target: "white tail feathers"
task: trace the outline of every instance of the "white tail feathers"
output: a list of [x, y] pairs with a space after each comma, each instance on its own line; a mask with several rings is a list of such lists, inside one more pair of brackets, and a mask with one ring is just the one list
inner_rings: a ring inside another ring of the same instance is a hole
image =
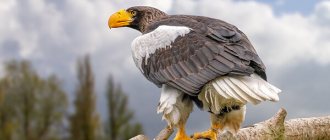
[[236, 99], [242, 102], [242, 103], [246, 103], [249, 102], [253, 104], [257, 104], [261, 102], [262, 101], [268, 100], [273, 101], [279, 101], [278, 93], [282, 92], [281, 91], [281, 90], [270, 84], [257, 75], [255, 74], [250, 75], [252, 76], [227, 76], [216, 79], [212, 82], [212, 84], [215, 90], [222, 96], [227, 99], [232, 98]]

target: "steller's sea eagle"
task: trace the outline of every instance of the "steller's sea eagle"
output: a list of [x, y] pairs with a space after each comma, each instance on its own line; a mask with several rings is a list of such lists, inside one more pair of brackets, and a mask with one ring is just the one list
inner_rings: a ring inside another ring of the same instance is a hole
[[[161, 94], [159, 104], [157, 109], [157, 113], [162, 113], [170, 128], [176, 127], [178, 130], [174, 140], [187, 140], [201, 138], [216, 139], [218, 131], [227, 130], [235, 134], [239, 129], [245, 117], [246, 103], [257, 104], [264, 100], [275, 101], [279, 100], [278, 94], [281, 90], [266, 82], [265, 66], [257, 54], [255, 50], [245, 34], [236, 27], [221, 20], [201, 16], [183, 15], [169, 15], [155, 8], [144, 6], [137, 6], [126, 9], [122, 9], [110, 16], [108, 23], [110, 28], [129, 27], [140, 31], [142, 35], [134, 39], [131, 46], [133, 58], [136, 65], [147, 79], [157, 85], [161, 90]], [[185, 134], [185, 125], [193, 106], [194, 101], [198, 107], [204, 110], [210, 112], [211, 119], [211, 125], [210, 129], [204, 132], [192, 134], [192, 139]]]

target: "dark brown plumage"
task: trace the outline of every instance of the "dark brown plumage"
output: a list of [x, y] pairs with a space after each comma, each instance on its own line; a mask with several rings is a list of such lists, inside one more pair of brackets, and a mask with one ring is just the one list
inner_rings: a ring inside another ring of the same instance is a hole
[[129, 12], [134, 12], [137, 14], [132, 18], [134, 18], [133, 22], [128, 26], [139, 31], [143, 33], [146, 33], [147, 28], [154, 22], [160, 19], [168, 16], [167, 14], [159, 10], [152, 7], [142, 6], [134, 6], [136, 7], [132, 7], [126, 10]]
[[166, 83], [190, 95], [195, 96], [199, 93], [204, 85], [208, 82], [220, 76], [229, 75], [249, 75], [253, 73], [256, 73], [266, 80], [265, 67], [245, 34], [235, 27], [235, 26], [220, 20], [201, 16], [179, 15], [167, 15], [163, 12], [157, 9], [149, 7], [134, 7], [127, 10], [128, 11], [133, 10], [137, 11], [136, 19], [140, 19], [133, 22], [130, 26], [131, 27], [140, 31], [144, 34], [152, 31], [161, 25], [178, 26], [185, 26], [194, 30], [183, 37], [179, 37], [171, 44], [171, 48], [167, 49], [158, 50], [147, 59], [147, 63], [142, 62], [142, 66], [145, 77], [160, 87], [162, 84]]

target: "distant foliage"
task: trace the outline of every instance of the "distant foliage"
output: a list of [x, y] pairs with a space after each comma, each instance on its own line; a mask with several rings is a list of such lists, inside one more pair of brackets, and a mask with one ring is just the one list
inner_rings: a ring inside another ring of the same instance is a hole
[[134, 117], [133, 113], [128, 107], [128, 100], [127, 96], [122, 90], [120, 86], [116, 86], [112, 78], [109, 78], [107, 86], [108, 111], [108, 124], [105, 129], [106, 130], [107, 138], [109, 140], [126, 140], [131, 138], [139, 134], [143, 133], [142, 127], [141, 124], [133, 122], [133, 117]]
[[76, 98], [74, 102], [74, 106], [75, 112], [70, 118], [70, 134], [71, 140], [98, 140], [100, 137], [100, 119], [95, 106], [96, 100], [94, 88], [94, 78], [89, 58], [90, 57], [86, 56], [78, 61], [78, 84], [76, 88]]
[[133, 121], [133, 112], [128, 109], [128, 98], [119, 86], [115, 86], [114, 81], [110, 78], [107, 85], [107, 90], [108, 108], [109, 112], [107, 120], [102, 124], [96, 108], [96, 98], [94, 78], [89, 57], [87, 56], [78, 61], [77, 70], [77, 83], [75, 91], [75, 99], [73, 103], [74, 113], [68, 114], [67, 94], [63, 89], [57, 77], [53, 75], [46, 77], [39, 76], [28, 61], [10, 61], [5, 63], [3, 76], [0, 79], [0, 140], [91, 140], [126, 140], [138, 134], [142, 133], [142, 125]]
[[67, 106], [66, 94], [62, 88], [60, 83], [56, 76], [52, 76], [45, 78], [40, 77], [27, 61], [10, 61], [5, 64], [5, 74], [0, 80], [0, 140], [53, 140], [60, 139], [60, 134], [63, 129], [63, 118], [65, 114]]

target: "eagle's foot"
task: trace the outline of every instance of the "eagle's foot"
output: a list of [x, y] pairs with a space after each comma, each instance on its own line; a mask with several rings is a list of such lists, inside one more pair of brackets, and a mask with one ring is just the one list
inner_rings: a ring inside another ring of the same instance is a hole
[[194, 140], [192, 139], [188, 136], [185, 134], [180, 134], [180, 133], [176, 135], [174, 139], [175, 140]]
[[187, 135], [185, 132], [185, 124], [184, 123], [179, 123], [178, 128], [178, 129], [177, 133], [174, 139], [175, 140], [193, 140], [188, 136]]
[[213, 129], [209, 129], [209, 130], [203, 132], [199, 132], [195, 133], [191, 136], [191, 138], [196, 139], [206, 139], [213, 140], [217, 140], [217, 131]]

